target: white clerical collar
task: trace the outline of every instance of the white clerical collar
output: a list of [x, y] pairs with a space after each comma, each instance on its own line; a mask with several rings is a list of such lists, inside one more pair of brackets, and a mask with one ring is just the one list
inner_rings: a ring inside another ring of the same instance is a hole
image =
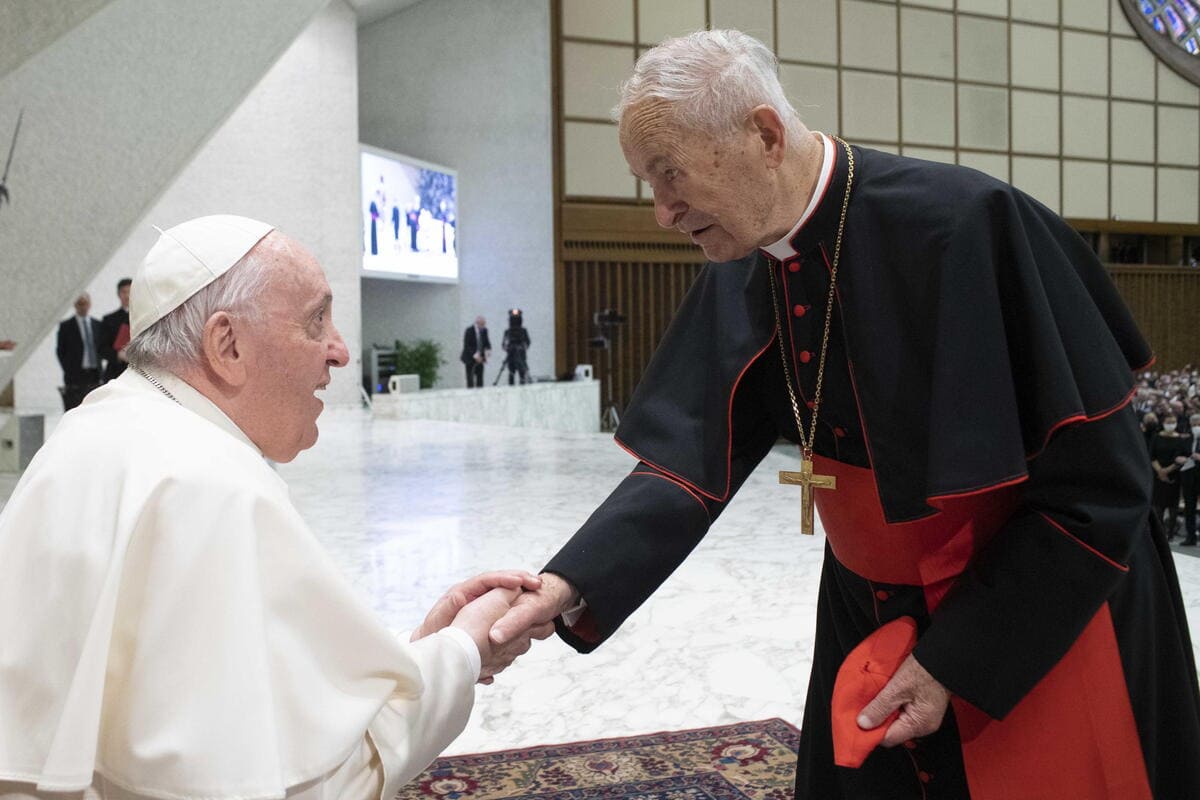
[[[261, 451], [237, 425], [217, 406], [212, 401], [179, 377], [165, 370], [153, 370], [145, 370], [153, 380], [158, 382], [170, 393], [170, 397], [183, 407], [205, 419], [249, 446], [261, 455]], [[136, 369], [130, 369], [125, 372], [155, 391], [161, 391], [152, 381], [138, 374]]]
[[808, 203], [799, 220], [787, 234], [777, 241], [760, 249], [781, 261], [798, 255], [792, 244], [792, 240], [816, 210], [824, 196], [832, 178], [835, 151], [832, 139], [824, 133], [819, 133], [823, 144], [823, 159], [817, 182]]

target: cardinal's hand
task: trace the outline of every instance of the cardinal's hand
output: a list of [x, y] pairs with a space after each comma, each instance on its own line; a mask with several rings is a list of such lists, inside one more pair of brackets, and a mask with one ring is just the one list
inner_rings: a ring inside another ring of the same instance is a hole
[[911, 654], [870, 704], [865, 707], [857, 719], [860, 728], [867, 730], [875, 728], [882, 724], [893, 711], [900, 708], [900, 715], [889, 727], [881, 744], [885, 747], [892, 747], [912, 739], [931, 734], [940, 728], [949, 702], [950, 692], [928, 673]]

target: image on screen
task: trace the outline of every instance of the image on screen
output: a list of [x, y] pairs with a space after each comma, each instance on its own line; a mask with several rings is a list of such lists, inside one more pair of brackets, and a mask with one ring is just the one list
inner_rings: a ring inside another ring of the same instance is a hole
[[363, 276], [400, 279], [453, 282], [458, 279], [457, 236], [457, 175], [454, 170], [364, 145], [361, 149], [361, 210], [363, 222]]

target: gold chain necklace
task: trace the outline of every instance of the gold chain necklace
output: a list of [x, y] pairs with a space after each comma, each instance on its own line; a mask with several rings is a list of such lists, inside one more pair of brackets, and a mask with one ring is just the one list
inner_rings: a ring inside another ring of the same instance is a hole
[[826, 308], [826, 313], [808, 436], [806, 437], [792, 378], [788, 365], [788, 353], [783, 340], [783, 330], [775, 281], [774, 264], [769, 264], [769, 283], [785, 380], [800, 440], [802, 460], [800, 472], [780, 471], [779, 483], [802, 486], [802, 507], [801, 534], [813, 535], [814, 529], [813, 509], [815, 500], [814, 489], [836, 489], [836, 476], [813, 475], [813, 455], [831, 325], [843, 236], [855, 169], [854, 155], [846, 142], [835, 138], [842, 146], [847, 156], [848, 172], [835, 243]]

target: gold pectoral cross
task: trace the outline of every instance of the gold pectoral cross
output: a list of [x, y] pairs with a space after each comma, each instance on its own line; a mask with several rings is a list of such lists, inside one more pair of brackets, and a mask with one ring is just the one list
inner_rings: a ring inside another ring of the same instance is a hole
[[801, 472], [780, 471], [779, 476], [779, 484], [800, 485], [802, 490], [802, 507], [801, 534], [814, 535], [814, 508], [815, 496], [814, 489], [836, 489], [836, 476], [813, 474], [813, 461], [808, 457], [802, 457]]

